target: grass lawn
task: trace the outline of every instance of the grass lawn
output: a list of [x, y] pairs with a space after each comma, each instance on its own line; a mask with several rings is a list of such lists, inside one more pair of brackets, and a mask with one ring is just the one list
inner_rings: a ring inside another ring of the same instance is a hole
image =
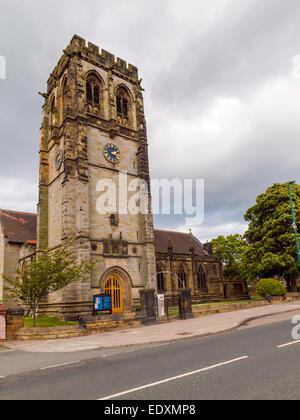
[[[36, 323], [36, 327], [48, 327], [65, 326], [69, 326], [76, 325], [79, 323], [75, 322], [65, 322], [61, 321], [57, 318], [52, 318], [45, 317], [41, 318], [37, 318]], [[25, 329], [26, 328], [32, 328], [33, 326], [33, 319], [30, 317], [25, 317], [24, 322]]]

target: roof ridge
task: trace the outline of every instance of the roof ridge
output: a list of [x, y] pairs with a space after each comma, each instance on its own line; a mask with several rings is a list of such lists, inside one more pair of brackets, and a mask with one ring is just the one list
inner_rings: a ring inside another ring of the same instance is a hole
[[37, 213], [25, 212], [18, 211], [5, 209], [0, 208], [1, 213], [2, 212], [13, 213], [20, 214], [24, 214], [28, 215], [37, 216]]
[[189, 236], [191, 234], [189, 233], [181, 232], [168, 230], [160, 229], [154, 229], [154, 231], [165, 232], [179, 234], [185, 235]]

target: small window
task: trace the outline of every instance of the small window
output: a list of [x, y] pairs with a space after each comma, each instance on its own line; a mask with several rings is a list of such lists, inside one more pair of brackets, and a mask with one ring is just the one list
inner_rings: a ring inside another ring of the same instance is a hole
[[118, 226], [118, 218], [116, 214], [111, 214], [110, 217], [110, 222], [111, 226], [116, 227]]
[[244, 289], [243, 288], [243, 284], [239, 283], [234, 283], [233, 286], [233, 291], [236, 293], [243, 293]]

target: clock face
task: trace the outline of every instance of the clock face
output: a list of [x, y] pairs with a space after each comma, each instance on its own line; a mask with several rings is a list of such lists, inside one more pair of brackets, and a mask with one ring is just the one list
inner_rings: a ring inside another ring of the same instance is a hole
[[105, 158], [111, 163], [116, 164], [120, 162], [121, 158], [121, 154], [119, 149], [116, 145], [112, 144], [107, 144], [104, 148], [103, 153]]
[[63, 152], [60, 150], [57, 154], [55, 160], [56, 169], [59, 170], [62, 164], [63, 158]]

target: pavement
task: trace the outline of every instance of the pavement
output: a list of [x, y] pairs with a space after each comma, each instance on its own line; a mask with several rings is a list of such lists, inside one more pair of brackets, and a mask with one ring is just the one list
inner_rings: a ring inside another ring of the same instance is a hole
[[90, 336], [67, 339], [40, 341], [17, 341], [4, 343], [7, 349], [23, 352], [44, 353], [65, 353], [80, 352], [101, 349], [107, 349], [124, 348], [132, 346], [138, 346], [169, 343], [190, 339], [204, 337], [232, 331], [254, 320], [269, 317], [273, 317], [280, 314], [291, 313], [300, 315], [300, 302], [293, 302], [248, 309], [226, 313], [216, 314], [184, 321], [176, 321], [131, 329], [126, 330], [122, 330]]
[[[300, 369], [299, 358], [300, 340], [293, 342], [291, 321], [292, 311], [258, 319], [232, 332], [187, 340], [180, 340], [170, 343], [105, 350], [102, 349], [76, 353], [37, 353], [9, 351], [0, 355], [0, 400], [107, 400], [99, 406], [98, 413], [108, 414], [107, 410], [113, 410], [123, 406], [128, 408], [126, 418], [134, 417], [128, 410], [134, 407], [139, 408], [139, 415], [152, 414], [156, 404], [159, 410], [165, 404], [170, 407], [170, 400], [179, 402], [172, 405], [176, 410], [184, 404], [193, 406], [195, 400], [300, 400]], [[199, 402], [196, 414], [203, 415], [203, 405]], [[114, 400], [129, 400], [124, 404], [120, 404]], [[262, 325], [253, 327], [253, 323], [265, 323]], [[150, 403], [139, 403], [144, 400]]]

